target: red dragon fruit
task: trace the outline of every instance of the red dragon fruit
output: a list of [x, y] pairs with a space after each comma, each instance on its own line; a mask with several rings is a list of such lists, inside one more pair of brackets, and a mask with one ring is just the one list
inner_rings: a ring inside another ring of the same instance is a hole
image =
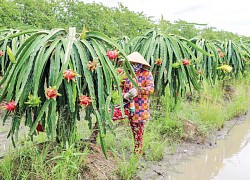
[[65, 70], [63, 73], [63, 76], [65, 80], [67, 80], [68, 83], [70, 80], [75, 80], [75, 77], [78, 76], [78, 77], [81, 75], [77, 74], [77, 72], [70, 69], [67, 69], [69, 70]]
[[40, 132], [44, 132], [44, 130], [41, 123], [39, 122], [36, 128], [37, 131]]
[[220, 55], [220, 58], [222, 58], [224, 57], [224, 53], [220, 53], [219, 57]]
[[116, 50], [111, 51], [113, 50], [111, 50], [106, 53], [106, 54], [110, 60], [114, 60], [114, 59], [118, 58], [119, 54]]
[[55, 99], [56, 99], [57, 96], [61, 96], [60, 92], [59, 94], [58, 91], [57, 92], [56, 87], [54, 87], [48, 86], [50, 87], [46, 89], [45, 94], [47, 99], [52, 99], [50, 98]]
[[182, 61], [183, 65], [188, 66], [186, 65], [190, 65], [190, 61], [186, 59], [183, 59]]
[[85, 95], [81, 95], [79, 99], [80, 99], [80, 101], [79, 105], [83, 105], [85, 107], [93, 105], [92, 104], [90, 97], [89, 97]]
[[122, 74], [124, 72], [123, 68], [117, 68], [117, 72], [120, 74]]
[[9, 111], [12, 112], [16, 109], [16, 105], [14, 100], [13, 100], [8, 103], [4, 105], [4, 108]]

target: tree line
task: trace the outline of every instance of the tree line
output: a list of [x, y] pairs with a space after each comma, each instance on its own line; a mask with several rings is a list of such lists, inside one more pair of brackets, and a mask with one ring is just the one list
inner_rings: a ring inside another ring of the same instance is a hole
[[112, 37], [117, 38], [127, 36], [132, 37], [140, 35], [149, 29], [156, 28], [160, 28], [167, 33], [171, 33], [185, 37], [190, 39], [198, 35], [206, 39], [215, 39], [219, 40], [230, 39], [238, 39], [240, 36], [234, 33], [217, 29], [213, 27], [209, 27], [205, 25], [199, 25], [181, 20], [171, 22], [163, 18], [154, 21], [153, 18], [148, 16], [142, 12], [133, 12], [121, 3], [118, 3], [118, 6], [114, 7], [108, 7], [101, 3], [85, 3], [84, 1], [74, 0], [1, 0], [0, 7], [0, 28], [28, 29], [33, 28], [44, 29], [61, 28], [68, 29], [68, 27], [76, 27], [77, 31], [80, 33], [85, 25], [89, 30], [102, 32]]

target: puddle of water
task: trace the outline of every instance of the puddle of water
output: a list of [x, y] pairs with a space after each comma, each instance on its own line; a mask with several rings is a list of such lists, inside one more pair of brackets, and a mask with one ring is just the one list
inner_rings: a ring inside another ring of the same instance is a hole
[[169, 180], [211, 180], [209, 179], [218, 180], [233, 180], [237, 179], [242, 180], [250, 180], [250, 115], [248, 115], [247, 119], [243, 122], [237, 125], [230, 131], [228, 137], [227, 135], [225, 139], [217, 141], [217, 146], [218, 147], [206, 150], [199, 155], [192, 157], [188, 160], [182, 162], [176, 166], [172, 167], [172, 172], [169, 172], [168, 177]]

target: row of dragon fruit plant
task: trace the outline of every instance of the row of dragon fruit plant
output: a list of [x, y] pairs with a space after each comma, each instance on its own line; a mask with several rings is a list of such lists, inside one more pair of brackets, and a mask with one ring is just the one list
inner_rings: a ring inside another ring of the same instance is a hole
[[242, 74], [249, 67], [250, 61], [250, 51], [249, 42], [245, 42], [242, 40], [237, 41], [229, 40], [225, 40], [224, 42], [207, 40], [199, 37], [196, 37], [190, 40], [184, 38], [173, 34], [165, 34], [158, 30], [150, 30], [143, 35], [130, 39], [126, 37], [118, 40], [118, 42], [122, 47], [126, 53], [130, 53], [134, 51], [139, 51], [146, 59], [150, 64], [154, 77], [156, 90], [159, 95], [163, 95], [165, 91], [165, 87], [168, 86], [173, 95], [184, 94], [189, 87], [190, 91], [194, 89], [198, 90], [202, 87], [200, 82], [204, 79], [208, 80], [212, 84], [214, 84], [216, 80], [221, 80], [228, 76], [237, 78], [239, 74]]
[[[121, 91], [118, 87], [123, 73], [131, 78], [128, 72], [131, 68], [127, 60], [123, 63], [123, 71], [120, 67], [116, 70], [118, 58], [126, 58], [126, 55], [134, 51], [139, 51], [150, 64], [155, 80], [155, 87], [157, 95], [163, 95], [167, 85], [175, 96], [177, 93], [185, 94], [187, 88], [199, 90], [201, 86], [199, 81], [204, 78], [213, 82], [231, 72], [236, 76], [242, 71], [249, 60], [249, 47], [247, 43], [230, 41], [222, 42], [213, 42], [203, 39], [197, 39], [188, 40], [182, 37], [162, 33], [156, 30], [150, 30], [145, 35], [136, 37], [132, 39], [124, 38], [116, 42], [100, 32], [85, 32], [76, 35], [75, 28], [70, 28], [68, 32], [64, 29], [45, 30], [41, 31], [35, 30], [20, 31], [7, 29], [0, 32], [0, 53], [2, 78], [0, 82], [1, 87], [0, 101], [4, 101], [5, 114], [3, 124], [10, 114], [12, 118], [12, 124], [9, 134], [14, 141], [17, 136], [21, 120], [25, 118], [25, 124], [31, 128], [29, 134], [31, 138], [39, 131], [45, 131], [51, 140], [67, 141], [76, 128], [76, 121], [80, 119], [80, 113], [82, 106], [85, 110], [87, 119], [91, 128], [92, 123], [91, 112], [96, 116], [102, 147], [105, 153], [104, 136], [107, 129], [112, 127], [110, 112], [116, 103], [122, 104]], [[116, 96], [112, 95], [116, 88]]]

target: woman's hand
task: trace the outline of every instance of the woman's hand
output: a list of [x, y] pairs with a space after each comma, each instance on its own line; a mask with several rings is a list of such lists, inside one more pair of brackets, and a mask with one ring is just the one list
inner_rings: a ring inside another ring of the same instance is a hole
[[138, 93], [137, 89], [134, 88], [130, 89], [126, 94], [125, 92], [124, 99], [129, 100], [133, 99], [134, 98], [138, 95]]

